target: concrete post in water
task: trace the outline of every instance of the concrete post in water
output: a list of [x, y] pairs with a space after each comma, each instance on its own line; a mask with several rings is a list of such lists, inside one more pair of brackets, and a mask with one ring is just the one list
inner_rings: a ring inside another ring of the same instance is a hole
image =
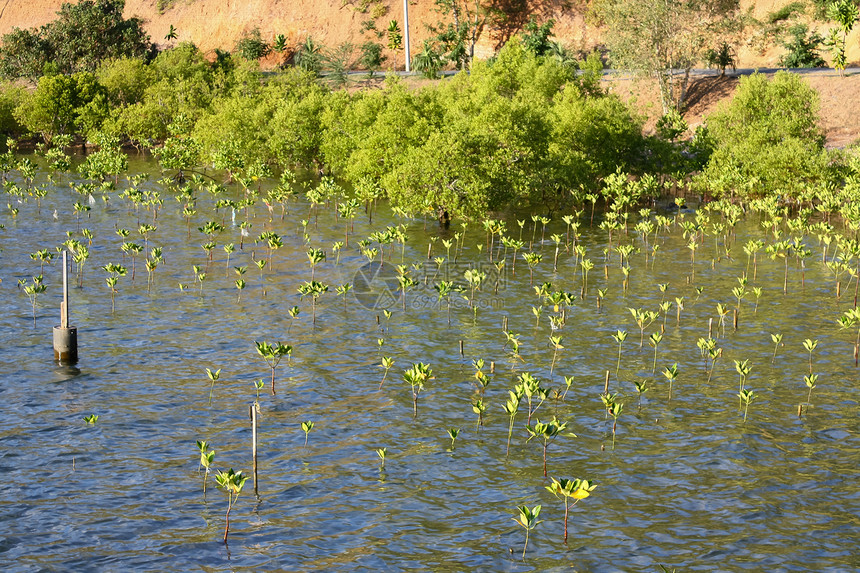
[[77, 328], [69, 325], [68, 278], [68, 268], [67, 251], [63, 251], [63, 269], [62, 273], [63, 283], [63, 300], [61, 304], [61, 325], [53, 327], [53, 343], [54, 357], [55, 361], [62, 363], [76, 363], [78, 358], [77, 343]]

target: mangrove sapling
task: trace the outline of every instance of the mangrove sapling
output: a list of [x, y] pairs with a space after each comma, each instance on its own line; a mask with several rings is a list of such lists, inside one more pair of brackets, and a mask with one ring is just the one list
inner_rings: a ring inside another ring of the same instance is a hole
[[454, 283], [451, 281], [441, 281], [433, 285], [435, 290], [438, 292], [438, 301], [441, 309], [441, 303], [444, 298], [446, 300], [448, 313], [447, 315], [448, 325], [450, 328], [450, 295], [454, 288]]
[[[747, 377], [750, 373], [752, 368], [749, 364], [749, 360], [747, 359], [742, 361], [734, 360], [736, 370], [739, 375], [739, 396], [743, 391], [745, 387], [745, 382]], [[739, 410], [741, 406], [741, 399], [739, 399]]]
[[671, 367], [666, 367], [662, 372], [669, 382], [669, 395], [668, 399], [671, 401], [672, 396], [673, 382], [677, 379], [678, 373], [678, 364], [674, 363]]
[[[579, 500], [587, 498], [596, 487], [590, 481], [578, 479], [572, 480], [551, 478], [552, 483], [545, 488], [557, 498], [564, 500], [565, 507], [564, 522], [564, 535], [563, 540], [566, 544], [568, 536], [568, 522], [569, 508], [575, 506]], [[575, 499], [572, 505], [568, 502], [571, 498]]]
[[432, 370], [428, 364], [419, 362], [413, 364], [410, 368], [405, 370], [403, 376], [403, 381], [411, 385], [413, 404], [413, 417], [417, 417], [417, 410], [418, 396], [420, 391], [424, 389], [424, 384], [427, 380], [432, 379]]
[[726, 317], [730, 311], [728, 305], [724, 305], [719, 302], [716, 306], [716, 310], [717, 310], [720, 328], [721, 333], [720, 336], [725, 336], [725, 321]]
[[[567, 427], [567, 422], [560, 422], [555, 416], [551, 421], [545, 423], [536, 418], [536, 422], [533, 428], [527, 425], [526, 429], [530, 436], [527, 440], [527, 442], [536, 437], [542, 440], [543, 456], [543, 476], [547, 477], [547, 449], [550, 442], [564, 431]], [[577, 437], [571, 433], [567, 436], [573, 437]]]
[[398, 284], [398, 288], [402, 293], [402, 306], [404, 313], [406, 310], [406, 295], [407, 291], [413, 287], [418, 285], [418, 282], [410, 276], [405, 272], [398, 274], [397, 278]]
[[526, 530], [526, 537], [522, 556], [523, 562], [525, 559], [525, 555], [528, 543], [530, 531], [534, 530], [541, 521], [538, 521], [538, 517], [540, 513], [542, 506], [538, 505], [531, 509], [524, 505], [517, 507], [520, 516], [512, 519]]
[[564, 392], [561, 396], [561, 401], [564, 401], [566, 395], [570, 389], [575, 377], [573, 376], [564, 376], [565, 388]]
[[483, 416], [486, 409], [483, 399], [477, 397], [472, 403], [472, 408], [474, 413], [478, 415], [478, 418], [476, 424], [476, 432], [480, 430], [481, 427], [483, 427]]
[[384, 370], [384, 374], [379, 386], [380, 390], [386, 379], [388, 372], [392, 368], [394, 363], [392, 357], [382, 357], [381, 366]]
[[644, 330], [658, 318], [659, 314], [654, 311], [645, 311], [641, 309], [636, 309], [628, 307], [628, 309], [640, 329], [640, 348], [642, 348], [644, 344]]
[[214, 458], [215, 451], [209, 449], [209, 444], [205, 441], [197, 440], [196, 443], [200, 455], [199, 460], [198, 473], [201, 466], [204, 470], [203, 492], [205, 496], [206, 490], [207, 479], [211, 469], [211, 464]]
[[116, 288], [119, 278], [119, 277], [127, 275], [127, 269], [121, 265], [110, 263], [102, 267], [110, 276], [106, 278], [106, 283], [109, 287], [111, 292], [112, 314], [115, 309], [115, 294], [119, 292]]
[[603, 288], [603, 289], [598, 288], [597, 291], [597, 297], [596, 301], [597, 307], [600, 310], [602, 301], [605, 299], [607, 292], [607, 288]]
[[386, 323], [384, 331], [386, 331], [390, 332], [390, 319], [393, 313], [393, 312], [386, 309], [383, 309], [383, 316], [385, 317]]
[[581, 299], [583, 299], [587, 296], [588, 280], [588, 274], [590, 270], [594, 268], [594, 263], [589, 259], [582, 259], [580, 262], [580, 266], [582, 270], [583, 284], [581, 291]]
[[210, 387], [209, 401], [207, 405], [211, 406], [212, 395], [214, 390], [215, 382], [219, 380], [220, 378], [221, 369], [220, 368], [214, 371], [207, 367], [206, 370], [208, 378], [210, 379], [212, 383]]
[[817, 374], [804, 375], [804, 381], [809, 390], [806, 404], [806, 408], [807, 414], [809, 409], [811, 405], [811, 397], [812, 391], [816, 386], [818, 378]]
[[325, 260], [326, 256], [325, 252], [320, 249], [311, 248], [307, 252], [307, 254], [312, 272], [312, 281], [315, 280], [315, 268], [317, 264]]
[[534, 269], [537, 265], [542, 259], [542, 255], [540, 253], [526, 252], [521, 255], [529, 267], [530, 273], [530, 285], [534, 286], [533, 285], [533, 275]]
[[312, 304], [312, 324], [315, 325], [315, 309], [318, 298], [329, 290], [329, 285], [316, 281], [309, 281], [299, 286], [298, 291], [300, 294], [302, 299], [306, 296], [311, 296]]
[[47, 288], [43, 283], [43, 278], [42, 274], [32, 277], [32, 284], [28, 285], [27, 286], [26, 281], [18, 284], [23, 284], [24, 290], [30, 300], [33, 314], [34, 329], [36, 325], [36, 304], [37, 296], [45, 292]]
[[561, 345], [562, 335], [557, 336], [549, 335], [550, 344], [553, 348], [553, 357], [551, 363], [550, 376], [552, 376], [554, 369], [554, 365], [556, 361], [557, 357], [558, 351], [564, 349], [564, 346]]
[[288, 345], [283, 345], [280, 341], [273, 344], [266, 342], [261, 342], [255, 341], [255, 346], [259, 355], [263, 357], [271, 369], [271, 389], [272, 395], [275, 395], [275, 370], [282, 358], [286, 355], [291, 356], [292, 350], [292, 346]]
[[740, 400], [745, 404], [743, 422], [744, 423], [746, 422], [748, 410], [750, 404], [757, 396], [753, 390], [749, 389], [743, 389], [737, 394]]
[[536, 330], [539, 326], [539, 322], [542, 314], [543, 308], [542, 304], [538, 306], [532, 306], [532, 312], [536, 319], [535, 328]]
[[226, 254], [225, 277], [228, 276], [229, 269], [230, 265], [230, 257], [233, 252], [235, 252], [235, 247], [233, 243], [229, 243], [222, 246]]
[[633, 383], [637, 391], [638, 395], [638, 410], [641, 410], [641, 404], [642, 394], [648, 391], [647, 380], [634, 380]]
[[308, 435], [315, 425], [313, 421], [307, 421], [301, 423], [301, 427], [304, 432], [305, 436], [305, 442], [304, 444], [307, 448], [308, 440]]
[[618, 352], [616, 368], [616, 377], [617, 379], [620, 367], [621, 356], [622, 350], [622, 346], [627, 337], [627, 331], [617, 330], [615, 334], [612, 334], [613, 339], [618, 343]]
[[[528, 408], [528, 412], [527, 425], [530, 425], [531, 417], [547, 398], [548, 394], [546, 390], [540, 387], [540, 381], [526, 371], [518, 376], [519, 385], [522, 387], [523, 393], [527, 400]], [[540, 402], [532, 409], [532, 400], [534, 396], [540, 397]]]
[[684, 310], [684, 297], [676, 297], [675, 299], [676, 313], [677, 311], [676, 318], [676, 325], [680, 326], [680, 321], [681, 311]]
[[654, 358], [652, 368], [652, 374], [656, 373], [656, 366], [658, 350], [658, 344], [662, 341], [663, 337], [660, 333], [654, 331], [649, 337], [649, 343], [654, 349]]
[[352, 290], [352, 285], [348, 283], [344, 283], [336, 287], [336, 294], [342, 297], [344, 308], [345, 312], [347, 308], [346, 299], [346, 295]]
[[40, 274], [43, 274], [43, 269], [45, 262], [50, 263], [53, 259], [55, 255], [46, 248], [30, 254], [30, 258], [33, 260], [39, 260], [40, 264]]
[[778, 348], [780, 347], [783, 336], [782, 334], [771, 334], [771, 338], [774, 343], [774, 350], [772, 358], [772, 364], [774, 363]]
[[98, 420], [99, 416], [95, 414], [89, 414], [91, 415], [84, 416], [82, 419], [89, 425], [95, 425], [95, 424]]
[[509, 390], [509, 397], [505, 404], [504, 408], [509, 417], [509, 428], [506, 451], [506, 460], [509, 453], [510, 444], [515, 418], [519, 408], [519, 404], [524, 394], [524, 388], [522, 384], [517, 384], [514, 388], [514, 390]]
[[379, 471], [383, 471], [385, 467], [385, 462], [387, 454], [387, 448], [379, 448], [375, 450], [380, 460], [380, 466]]
[[219, 471], [216, 475], [216, 481], [219, 487], [226, 491], [228, 498], [228, 507], [225, 518], [225, 529], [223, 541], [226, 545], [229, 529], [229, 518], [232, 507], [242, 490], [248, 476], [244, 476], [242, 471], [236, 472], [231, 468], [227, 472]]
[[754, 310], [754, 314], [757, 314], [757, 307], [759, 303], [759, 300], [763, 292], [761, 287], [752, 287], [752, 292], [755, 298]]
[[264, 387], [265, 383], [263, 379], [259, 379], [255, 381], [254, 382], [254, 386], [256, 395], [255, 396], [255, 404], [259, 402], [259, 398], [260, 392]]
[[449, 428], [448, 430], [447, 428], [447, 433], [451, 440], [451, 450], [455, 449], [454, 448], [455, 441], [459, 434], [460, 430], [460, 428]]
[[807, 351], [809, 356], [809, 367], [810, 375], [812, 372], [812, 356], [813, 352], [817, 346], [818, 340], [805, 339], [802, 344]]
[[612, 447], [614, 450], [615, 442], [617, 424], [617, 421], [623, 408], [623, 404], [615, 400], [616, 396], [614, 396], [610, 404], [608, 404], [607, 413], [612, 416], [613, 420], [612, 433]]

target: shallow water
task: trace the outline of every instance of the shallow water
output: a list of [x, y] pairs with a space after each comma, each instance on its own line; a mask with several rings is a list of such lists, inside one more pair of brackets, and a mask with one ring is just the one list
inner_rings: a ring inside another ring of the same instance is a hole
[[[489, 270], [483, 229], [471, 223], [457, 263], [425, 262], [429, 240], [436, 236], [433, 256], [446, 255], [442, 241], [457, 232], [410, 220], [403, 262], [424, 264], [413, 276], [429, 280], [407, 293], [407, 311], [395, 300], [389, 322], [373, 304], [379, 293], [334, 294], [368, 261], [356, 250], [359, 239], [400, 220], [382, 207], [371, 226], [362, 212], [336, 266], [330, 245], [344, 236], [344, 223], [325, 207], [307, 227], [311, 246], [329, 250], [329, 259], [316, 267], [316, 279], [332, 285], [319, 302], [314, 327], [309, 299], [301, 300], [296, 288], [311, 277], [299, 220], [308, 217], [308, 204], [292, 202], [284, 221], [258, 205], [248, 217], [253, 226], [242, 250], [229, 213], [214, 215], [212, 198], [201, 192], [189, 240], [179, 204], [166, 194], [148, 244], [163, 246], [165, 259], [149, 293], [142, 256], [136, 263], [136, 278], [121, 277], [113, 313], [103, 264], [125, 263], [115, 228], [134, 230], [152, 215], [136, 212], [114, 193], [106, 205], [100, 197], [79, 224], [95, 233], [81, 288], [70, 290], [72, 322], [79, 329], [80, 359], [75, 368], [52, 364], [51, 327], [59, 322], [60, 266], [56, 260], [43, 269], [48, 290], [37, 299], [35, 329], [29, 299], [15, 284], [40, 272], [29, 253], [57, 247], [77, 225], [72, 205], [81, 199], [63, 181], [37, 206], [33, 198], [0, 215], [0, 292], [5, 303], [0, 323], [2, 474], [0, 560], [16, 570], [221, 570], [656, 571], [660, 563], [671, 570], [842, 571], [860, 567], [855, 548], [860, 537], [858, 406], [851, 332], [840, 331], [834, 320], [854, 303], [851, 293], [836, 301], [834, 281], [813, 238], [805, 278], [791, 262], [788, 294], [782, 294], [783, 265], [760, 252], [756, 285], [765, 290], [754, 313], [752, 294], [743, 301], [736, 332], [729, 319], [718, 344], [724, 350], [709, 384], [695, 340], [706, 335], [718, 302], [735, 307], [731, 291], [748, 263], [741, 246], [751, 237], [762, 237], [756, 214], [739, 226], [731, 259], [715, 260], [712, 236], [698, 249], [694, 265], [679, 231], [662, 234], [654, 267], [642, 252], [631, 255], [630, 291], [624, 292], [616, 253], [603, 273], [607, 234], [582, 220], [581, 240], [594, 264], [586, 298], [570, 308], [553, 377], [548, 307], [536, 328], [531, 306], [539, 305], [522, 258], [493, 294], [492, 276], [477, 295], [477, 320], [459, 295], [452, 295], [451, 327], [431, 285], [441, 277], [460, 279], [470, 262]], [[576, 377], [564, 401], [549, 400], [535, 412], [542, 421], [558, 415], [578, 437], [558, 437], [548, 448], [548, 476], [592, 479], [597, 489], [570, 510], [570, 541], [562, 543], [563, 504], [544, 489], [541, 446], [525, 434], [525, 403], [520, 407], [508, 460], [505, 456], [508, 418], [502, 407], [518, 373], [529, 371], [547, 387], [563, 387], [562, 375]], [[250, 479], [232, 511], [229, 544], [221, 543], [227, 499], [210, 475], [205, 496], [195, 440], [207, 440], [216, 451], [213, 468], [251, 471], [249, 407], [255, 399], [254, 381], [262, 378], [258, 493]], [[564, 247], [554, 274], [552, 233], [564, 233], [564, 224], [552, 223], [547, 231], [534, 281], [579, 294], [582, 271]], [[679, 325], [671, 309], [652, 375], [653, 349], [646, 340], [664, 319], [646, 329], [644, 347], [628, 307], [657, 310], [662, 296], [656, 284], [669, 283], [664, 300], [686, 297]], [[254, 340], [283, 341], [295, 349], [276, 369], [277, 395], [268, 393], [270, 370], [254, 348]], [[476, 429], [472, 359], [497, 365], [486, 393], [484, 427]], [[402, 371], [417, 360], [430, 364], [435, 376], [420, 395], [416, 419]], [[624, 405], [614, 445], [600, 398], [606, 370]], [[268, 256], [252, 239], [265, 229], [277, 232], [284, 241], [262, 279], [252, 259]], [[746, 387], [757, 391], [745, 424], [738, 408], [736, 358], [753, 365]], [[524, 531], [511, 520], [520, 504], [544, 506], [523, 561]], [[801, 343], [806, 338], [819, 340], [811, 361], [819, 379], [809, 412], [798, 419], [797, 406], [807, 398], [808, 354]], [[224, 217], [226, 226], [208, 269], [199, 225]], [[511, 361], [502, 331], [503, 320], [520, 336], [522, 361]], [[619, 376], [615, 376], [617, 328], [628, 331]], [[670, 401], [662, 369], [677, 361], [679, 372]], [[210, 404], [206, 368], [223, 369]], [[232, 266], [248, 266], [240, 302]], [[639, 409], [633, 379], [651, 379]], [[380, 391], [382, 355], [396, 359]], [[770, 332], [785, 335], [773, 365]], [[201, 292], [191, 270], [196, 263], [208, 274]], [[384, 270], [401, 261], [400, 244], [394, 246]], [[299, 423], [314, 420], [306, 448]], [[135, 160], [131, 169], [155, 172], [149, 161]], [[445, 429], [462, 428], [453, 449]], [[228, 270], [223, 244], [236, 243]], [[601, 308], [596, 305], [597, 288], [608, 289]], [[388, 448], [384, 470], [374, 450]], [[633, 231], [621, 241], [643, 246]], [[94, 426], [81, 419], [92, 412], [100, 417]], [[519, 229], [512, 217], [507, 232], [516, 238]], [[286, 311], [295, 304], [302, 310], [295, 320]]]

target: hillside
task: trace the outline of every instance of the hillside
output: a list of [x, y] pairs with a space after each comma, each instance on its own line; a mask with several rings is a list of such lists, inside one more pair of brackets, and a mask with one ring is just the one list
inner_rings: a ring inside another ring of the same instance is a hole
[[[285, 34], [290, 45], [299, 45], [308, 35], [328, 46], [348, 41], [358, 44], [375, 38], [373, 31], [361, 32], [363, 24], [373, 20], [376, 30], [384, 30], [391, 18], [403, 22], [403, 3], [399, 0], [126, 0], [126, 17], [137, 16], [146, 22], [145, 26], [154, 41], [162, 42], [171, 25], [178, 31], [177, 41], [191, 41], [205, 51], [217, 48], [231, 50], [241, 36], [258, 27], [264, 39], [272, 39], [277, 34]], [[571, 49], [588, 51], [601, 45], [601, 31], [585, 23], [588, 0], [495, 0], [495, 4], [507, 14], [507, 25], [483, 28], [477, 48], [477, 57], [486, 57], [508, 38], [519, 31], [532, 14], [541, 21], [555, 19], [555, 36]], [[64, 0], [0, 0], [6, 4], [0, 9], [0, 35], [15, 27], [26, 28], [43, 25], [53, 19]], [[781, 53], [781, 48], [760, 49], [763, 31], [749, 33], [743, 45], [737, 48], [739, 67], [774, 67]], [[429, 35], [427, 26], [440, 21], [433, 0], [410, 0], [409, 15], [413, 54]], [[741, 0], [742, 10], [761, 21], [767, 20], [769, 14], [788, 4], [788, 0]], [[850, 39], [849, 61], [860, 61], [860, 30], [855, 30]], [[397, 57], [397, 68], [403, 67], [403, 55]], [[389, 53], [389, 63], [395, 54]], [[822, 25], [811, 22], [813, 27]]]
[[[289, 46], [296, 46], [309, 36], [328, 47], [347, 41], [357, 44], [370, 40], [386, 43], [371, 30], [363, 31], [371, 20], [377, 30], [384, 30], [391, 19], [403, 20], [402, 0], [126, 0], [125, 15], [141, 17], [152, 39], [166, 48], [165, 36], [172, 25], [179, 35], [174, 42], [191, 41], [207, 53], [217, 48], [231, 50], [240, 38], [257, 27], [265, 40], [271, 41], [276, 34], [285, 34]], [[601, 46], [601, 31], [586, 23], [587, 0], [496, 0], [498, 6], [527, 6], [520, 10], [508, 10], [507, 26], [482, 29], [475, 56], [482, 58], [489, 56], [510, 36], [520, 31], [530, 15], [535, 15], [538, 21], [555, 20], [555, 37], [569, 48], [585, 52]], [[860, 138], [860, 103], [855, 95], [860, 87], [860, 75], [840, 78], [837, 74], [818, 74], [806, 78], [821, 93], [821, 114], [830, 147], [842, 147]], [[25, 28], [40, 26], [54, 19], [64, 0], [0, 0], [0, 35], [16, 27]], [[723, 99], [732, 96], [737, 78], [702, 79], [692, 87], [690, 106], [685, 116], [692, 127], [696, 125]], [[610, 81], [610, 88], [634, 103], [637, 109], [648, 116], [652, 125], [659, 112], [655, 87], [648, 82], [623, 80]], [[761, 51], [763, 31], [749, 33], [737, 51], [738, 68], [775, 67], [783, 50], [773, 46]], [[429, 35], [428, 25], [440, 22], [433, 0], [410, 0], [409, 15], [413, 55]], [[760, 21], [768, 21], [768, 15], [788, 4], [787, 0], [741, 0], [743, 10]], [[860, 29], [855, 29], [849, 40], [849, 63], [860, 63]], [[385, 67], [403, 69], [403, 53], [386, 52], [388, 59]], [[805, 16], [800, 20], [820, 26]]]

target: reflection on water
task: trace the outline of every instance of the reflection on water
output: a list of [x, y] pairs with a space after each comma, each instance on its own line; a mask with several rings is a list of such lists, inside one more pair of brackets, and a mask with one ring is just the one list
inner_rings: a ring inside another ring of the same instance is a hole
[[[555, 242], [538, 243], [534, 283], [576, 294], [559, 331], [563, 347], [550, 377], [552, 307], [537, 299], [523, 258], [494, 272], [480, 223], [468, 225], [461, 250], [443, 246], [460, 227], [443, 232], [421, 221], [402, 221], [380, 208], [372, 229], [361, 216], [336, 265], [331, 243], [344, 240], [344, 223], [329, 205], [303, 230], [310, 206], [292, 202], [283, 220], [262, 207], [249, 210], [250, 234], [240, 249], [242, 213], [214, 209], [214, 200], [204, 192], [188, 225], [177, 202], [167, 195], [157, 216], [116, 196], [97, 202], [79, 223], [95, 235], [80, 287], [71, 292], [72, 321], [79, 328], [79, 364], [62, 368], [51, 362], [51, 329], [60, 310], [57, 261], [44, 268], [47, 291], [37, 299], [35, 329], [29, 299], [15, 284], [40, 272], [30, 253], [59, 246], [78, 225], [72, 205], [79, 200], [63, 183], [37, 206], [31, 199], [0, 231], [0, 269], [5, 313], [0, 313], [0, 398], [2, 402], [2, 560], [20, 570], [92, 569], [183, 570], [197, 567], [272, 570], [608, 571], [703, 570], [849, 570], [859, 566], [856, 550], [860, 496], [857, 489], [858, 405], [851, 333], [839, 330], [834, 321], [853, 301], [835, 298], [835, 284], [813, 238], [803, 286], [799, 269], [789, 266], [789, 294], [782, 295], [783, 263], [760, 256], [754, 285], [764, 289], [757, 306], [752, 294], [741, 301], [738, 328], [718, 332], [716, 305], [737, 306], [731, 291], [748, 265], [741, 246], [760, 229], [755, 215], [738, 227], [731, 260], [707, 238], [693, 264], [681, 231], [660, 232], [656, 261], [641, 250], [630, 255], [629, 290], [625, 292], [617, 253], [604, 268], [605, 233], [583, 221], [580, 239], [593, 263], [587, 297], [579, 299], [583, 269], [562, 241], [557, 273], [552, 271]], [[546, 449], [549, 476], [592, 479], [599, 487], [571, 510], [569, 544], [562, 544], [563, 503], [544, 490], [541, 444], [525, 439], [526, 402], [517, 414], [509, 459], [505, 457], [508, 421], [503, 405], [519, 374], [526, 370], [564, 393], [564, 375], [574, 379], [563, 400], [552, 392], [532, 416], [545, 421], [556, 415], [579, 437], [559, 436]], [[216, 452], [213, 469], [251, 470], [249, 406], [256, 397], [255, 380], [268, 381], [272, 372], [254, 348], [254, 340], [283, 341], [295, 350], [276, 367], [278, 395], [260, 391], [258, 498], [249, 483], [232, 512], [229, 547], [220, 542], [227, 499], [210, 474], [205, 497], [195, 440], [207, 440]], [[135, 260], [136, 276], [120, 277], [114, 313], [102, 265], [133, 263], [120, 247], [124, 241], [145, 242], [135, 231], [142, 222], [155, 225], [146, 242], [165, 252], [148, 289], [143, 253]], [[368, 262], [355, 245], [374, 231], [402, 222], [408, 226], [407, 244], [384, 245], [386, 273], [361, 274]], [[474, 295], [475, 313], [462, 293], [451, 294], [451, 326], [434, 282], [458, 281], [470, 266], [488, 272], [484, 288]], [[296, 289], [310, 278], [307, 246], [328, 250], [328, 259], [315, 267], [315, 278], [331, 286], [317, 303], [317, 325], [311, 325], [311, 300]], [[431, 364], [435, 376], [420, 394], [418, 417], [413, 420], [411, 391], [401, 372], [416, 360]], [[521, 504], [543, 504], [542, 521], [530, 538], [526, 561], [520, 559], [525, 533], [511, 521]], [[651, 310], [684, 296], [680, 322], [674, 306], [645, 330], [644, 345], [628, 308]], [[734, 361], [748, 359], [752, 369], [745, 386], [758, 394], [743, 424]], [[471, 408], [477, 395], [472, 360], [480, 358], [490, 378], [482, 427]], [[624, 403], [613, 450], [611, 425], [600, 399], [607, 369], [612, 392]], [[798, 419], [797, 405], [806, 400], [809, 355], [801, 343], [807, 338], [819, 340], [811, 360], [819, 379], [809, 413]], [[707, 336], [710, 318], [721, 351], [711, 379], [695, 341]], [[210, 220], [224, 223], [209, 264], [199, 228]], [[396, 279], [396, 264], [407, 265], [418, 284], [406, 293], [405, 311]], [[284, 245], [272, 252], [252, 239], [267, 230], [279, 233]], [[677, 362], [679, 372], [670, 401], [663, 368]], [[663, 328], [655, 372], [648, 335]], [[207, 369], [223, 369], [209, 406]], [[610, 335], [626, 329], [619, 375], [615, 376], [618, 345]], [[503, 324], [519, 337], [519, 359], [502, 331]], [[349, 283], [363, 287], [342, 297], [334, 287]], [[246, 288], [238, 292], [236, 267], [245, 267]], [[382, 356], [395, 359], [383, 386]], [[314, 420], [306, 448], [300, 423]], [[772, 333], [784, 335], [774, 363]], [[461, 428], [453, 449], [446, 429]], [[640, 405], [634, 382], [647, 381]], [[644, 247], [633, 232], [621, 242]], [[566, 233], [562, 224], [551, 224], [546, 233]], [[82, 421], [90, 413], [100, 416], [93, 426]], [[236, 245], [227, 265], [225, 243]], [[154, 171], [143, 159], [133, 169]], [[375, 452], [387, 448], [384, 468]], [[254, 261], [270, 259], [261, 274]], [[206, 275], [201, 286], [191, 267]], [[598, 308], [597, 289], [607, 289]]]

